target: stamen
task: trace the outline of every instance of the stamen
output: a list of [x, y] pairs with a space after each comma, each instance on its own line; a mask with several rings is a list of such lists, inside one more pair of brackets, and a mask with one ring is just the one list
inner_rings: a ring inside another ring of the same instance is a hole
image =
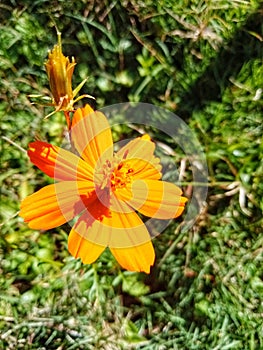
[[123, 188], [132, 181], [132, 176], [135, 170], [131, 167], [129, 162], [120, 160], [120, 159], [113, 158], [112, 160], [106, 160], [105, 162], [96, 172], [95, 178], [97, 179], [97, 186], [101, 189], [111, 188], [112, 192], [118, 189]]
[[130, 164], [128, 163], [121, 162], [116, 166], [111, 175], [111, 187], [113, 191], [124, 187], [129, 183], [131, 182], [131, 175], [134, 171], [131, 167], [130, 169]]

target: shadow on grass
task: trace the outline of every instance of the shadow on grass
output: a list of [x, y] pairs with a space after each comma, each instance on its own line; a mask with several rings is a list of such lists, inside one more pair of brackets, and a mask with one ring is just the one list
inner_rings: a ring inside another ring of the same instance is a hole
[[179, 115], [189, 116], [192, 110], [199, 110], [209, 103], [215, 101], [220, 101], [224, 91], [230, 84], [229, 79], [237, 76], [244, 63], [252, 59], [263, 59], [263, 24], [262, 19], [263, 13], [263, 9], [259, 9], [248, 17], [247, 21], [242, 27], [238, 29], [234, 37], [222, 48], [217, 57], [213, 60], [206, 70], [189, 89], [187, 93], [183, 95], [177, 111]]

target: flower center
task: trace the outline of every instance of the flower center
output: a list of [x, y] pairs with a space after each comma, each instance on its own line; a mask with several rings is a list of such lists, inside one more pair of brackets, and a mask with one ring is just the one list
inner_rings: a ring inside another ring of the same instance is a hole
[[95, 179], [96, 187], [102, 190], [107, 188], [113, 191], [123, 188], [132, 181], [133, 173], [134, 175], [134, 170], [129, 162], [125, 159], [127, 155], [126, 153], [122, 158], [115, 156], [110, 160], [108, 158], [98, 169], [95, 173]]
[[113, 191], [120, 189], [124, 187], [129, 183], [131, 182], [133, 173], [135, 171], [129, 166], [131, 165], [127, 162], [120, 162], [113, 170], [111, 173], [110, 178], [110, 184]]

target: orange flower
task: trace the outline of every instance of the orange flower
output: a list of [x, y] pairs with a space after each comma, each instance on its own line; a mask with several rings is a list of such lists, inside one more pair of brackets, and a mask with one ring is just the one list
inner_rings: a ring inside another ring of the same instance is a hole
[[72, 57], [72, 62], [70, 62], [69, 58], [64, 56], [62, 52], [61, 33], [58, 33], [58, 44], [54, 46], [53, 50], [49, 52], [48, 59], [45, 64], [46, 71], [48, 76], [49, 82], [50, 87], [53, 98], [52, 102], [56, 109], [56, 110], [49, 115], [47, 117], [56, 112], [61, 110], [66, 112], [73, 111], [73, 105], [79, 100], [85, 97], [94, 98], [89, 95], [83, 95], [74, 100], [74, 99], [80, 90], [87, 80], [88, 79], [83, 80], [79, 85], [73, 92], [72, 87], [72, 77], [73, 73], [76, 63], [74, 57]]
[[70, 137], [72, 144], [78, 155], [41, 141], [37, 141], [30, 144], [28, 154], [31, 160], [36, 166], [58, 182], [47, 186], [26, 198], [22, 203], [20, 214], [31, 228], [47, 230], [58, 226], [78, 216], [77, 220], [73, 226], [69, 235], [68, 248], [73, 257], [80, 257], [83, 263], [93, 263], [108, 246], [112, 253], [122, 267], [132, 271], [142, 271], [149, 273], [154, 261], [155, 256], [149, 232], [136, 211], [144, 215], [159, 219], [169, 219], [178, 217], [183, 212], [186, 199], [181, 196], [182, 192], [178, 187], [173, 184], [160, 180], [161, 176], [159, 159], [154, 156], [155, 145], [147, 135], [132, 140], [115, 153], [113, 151], [113, 144], [111, 132], [107, 119], [101, 112], [94, 112], [89, 105], [74, 112]]

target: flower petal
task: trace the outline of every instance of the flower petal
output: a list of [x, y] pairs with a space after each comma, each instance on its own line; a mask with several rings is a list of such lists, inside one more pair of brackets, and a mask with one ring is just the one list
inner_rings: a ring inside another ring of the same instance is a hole
[[118, 210], [109, 210], [98, 198], [81, 216], [73, 228], [79, 235], [93, 243], [103, 246], [107, 246], [115, 248], [131, 247], [140, 245], [151, 240], [148, 230], [140, 218], [131, 208], [127, 209], [127, 205], [125, 203], [121, 204]]
[[147, 160], [149, 161], [152, 157], [154, 153], [155, 148], [155, 144], [148, 138], [142, 137], [138, 137], [135, 139], [130, 141], [117, 152], [117, 156], [121, 158], [122, 159], [128, 159], [135, 158]]
[[158, 180], [162, 177], [161, 170], [161, 166], [159, 163], [159, 159], [155, 157], [152, 157], [153, 164], [149, 161], [146, 161], [142, 159], [131, 159], [127, 161], [129, 163], [129, 167], [133, 170], [132, 177], [134, 180], [139, 179], [145, 179], [145, 178], [154, 180]]
[[29, 144], [28, 154], [32, 163], [49, 176], [59, 181], [70, 181], [79, 180], [92, 181], [93, 177], [93, 169], [84, 161], [80, 158], [74, 154], [68, 151], [56, 146], [41, 141], [37, 141]]
[[94, 196], [89, 194], [93, 193], [92, 188], [88, 187], [86, 182], [79, 183], [75, 182], [62, 182], [50, 185], [49, 185], [29, 196], [24, 199], [21, 204], [20, 216], [23, 217], [25, 222], [28, 222], [29, 228], [47, 230], [61, 225], [70, 220], [80, 213], [89, 205], [94, 201]]
[[181, 196], [182, 192], [180, 188], [173, 184], [168, 182], [152, 180], [135, 180], [129, 185], [115, 193], [118, 199], [125, 201], [130, 206], [144, 215], [159, 219], [170, 219], [175, 218], [181, 215], [184, 209], [184, 206], [187, 199]]
[[135, 139], [129, 142], [116, 153], [116, 157], [122, 161], [127, 161], [133, 170], [133, 178], [149, 178], [158, 180], [161, 176], [161, 170], [160, 159], [154, 156], [155, 145], [145, 134], [143, 136]]
[[71, 255], [76, 258], [80, 257], [83, 263], [86, 264], [92, 264], [102, 253], [105, 249], [107, 247], [99, 245], [84, 238], [79, 234], [76, 230], [72, 229], [69, 236], [68, 241], [68, 249]]
[[[143, 271], [149, 274], [150, 268], [154, 262], [155, 255], [150, 236], [145, 226], [137, 214], [134, 212], [124, 214], [116, 211], [112, 211], [102, 216], [95, 213], [95, 208], [93, 214], [87, 210], [81, 216], [78, 221], [74, 226], [69, 237], [69, 252], [75, 257], [80, 257], [83, 263], [92, 263], [99, 256], [106, 246], [109, 246], [113, 254], [122, 267], [132, 271]], [[100, 205], [98, 200], [92, 207], [98, 208]], [[92, 248], [95, 251], [91, 252]]]
[[[104, 230], [108, 231], [110, 228], [109, 247], [114, 248], [128, 248], [138, 246], [150, 241], [151, 239], [150, 235], [146, 227], [138, 215], [125, 203], [118, 201], [115, 202], [114, 210], [111, 208], [111, 215], [107, 217], [103, 218], [102, 222], [104, 226]], [[118, 207], [115, 205], [119, 202]]]
[[[95, 111], [87, 104], [84, 108], [80, 108], [76, 110], [73, 117], [71, 131], [71, 140], [81, 157], [86, 160], [94, 169], [99, 158], [101, 163], [102, 165], [107, 158], [112, 158], [113, 150], [113, 145], [111, 131], [108, 122], [106, 118], [101, 112]], [[102, 157], [104, 159], [100, 159]]]
[[[109, 209], [96, 197], [95, 201], [89, 206], [89, 211], [88, 209], [82, 214], [78, 220], [74, 225], [70, 233], [68, 241], [68, 248], [70, 253], [76, 258], [81, 258], [82, 262], [85, 263], [90, 264], [94, 262], [104, 250], [108, 244], [108, 236], [106, 237], [104, 236], [104, 232], [100, 230], [100, 222], [103, 216], [109, 215]], [[109, 201], [107, 193], [99, 193], [104, 199], [105, 203]]]
[[155, 257], [155, 253], [153, 247], [152, 242], [149, 241], [141, 245], [127, 248], [110, 248], [113, 255], [120, 265], [124, 268], [130, 271], [134, 271], [141, 272], [150, 273], [150, 268], [154, 263]]

